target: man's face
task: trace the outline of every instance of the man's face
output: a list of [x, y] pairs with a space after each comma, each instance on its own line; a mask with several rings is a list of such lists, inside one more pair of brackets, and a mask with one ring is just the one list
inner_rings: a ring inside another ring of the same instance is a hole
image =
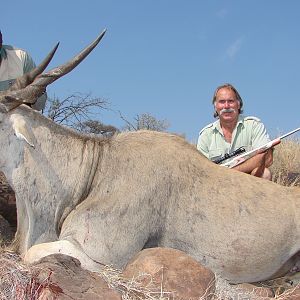
[[238, 101], [235, 94], [230, 88], [222, 88], [217, 92], [215, 104], [215, 108], [219, 116], [221, 122], [224, 121], [224, 122], [233, 121], [237, 121], [239, 113], [240, 105], [239, 99]]

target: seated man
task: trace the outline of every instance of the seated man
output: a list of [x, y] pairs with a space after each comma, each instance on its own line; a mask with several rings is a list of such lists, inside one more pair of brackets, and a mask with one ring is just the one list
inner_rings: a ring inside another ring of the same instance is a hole
[[[248, 151], [262, 146], [269, 142], [270, 140], [265, 128], [258, 118], [254, 117], [243, 117], [242, 112], [243, 102], [237, 90], [230, 84], [224, 84], [216, 89], [213, 99], [213, 103], [215, 110], [214, 117], [218, 118], [218, 120], [206, 126], [200, 131], [197, 145], [197, 149], [209, 159], [214, 160], [223, 156], [227, 153], [231, 153], [241, 147]], [[268, 168], [273, 162], [272, 148], [264, 153], [258, 154], [233, 168], [235, 169], [256, 176], [271, 180], [272, 176]]]

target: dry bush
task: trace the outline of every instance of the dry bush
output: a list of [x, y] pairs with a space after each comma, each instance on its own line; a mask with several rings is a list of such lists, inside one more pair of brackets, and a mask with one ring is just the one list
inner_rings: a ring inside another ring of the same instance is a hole
[[300, 186], [300, 139], [289, 139], [287, 140], [283, 140], [279, 145], [275, 147], [273, 164], [270, 169], [271, 169], [273, 176], [273, 181], [279, 184], [287, 186]]

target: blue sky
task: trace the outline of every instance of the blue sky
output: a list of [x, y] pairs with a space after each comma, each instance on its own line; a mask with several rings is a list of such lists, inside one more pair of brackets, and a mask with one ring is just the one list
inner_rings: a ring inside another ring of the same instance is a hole
[[111, 111], [102, 111], [98, 118], [105, 123], [121, 128], [124, 124], [117, 111], [121, 111], [122, 115], [131, 121], [139, 113], [149, 113], [159, 119], [166, 119], [170, 124], [169, 131], [186, 135], [189, 141], [196, 142], [199, 130], [208, 123], [214, 121], [211, 100], [214, 90], [218, 85], [228, 82], [232, 83], [239, 91], [244, 101], [244, 110], [246, 115], [254, 115], [262, 119], [272, 138], [277, 136], [300, 126], [300, 97], [297, 92], [300, 82], [300, 1], [258, 0], [247, 1], [195, 0], [129, 0], [123, 1], [82, 0], [71, 1], [67, 0], [37, 1], [4, 1], [1, 5], [1, 28], [5, 44], [11, 44], [28, 50], [38, 64], [59, 40], [60, 46], [49, 67], [52, 68], [65, 62], [89, 43], [106, 27], [107, 32], [101, 43], [82, 64], [72, 72], [51, 85], [48, 89], [49, 96], [63, 98], [76, 92], [90, 93], [95, 97], [100, 97], [108, 101]]

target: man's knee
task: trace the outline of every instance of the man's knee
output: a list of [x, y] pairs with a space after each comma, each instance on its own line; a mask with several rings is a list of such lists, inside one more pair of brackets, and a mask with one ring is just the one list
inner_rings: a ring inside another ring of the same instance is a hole
[[265, 179], [272, 181], [270, 180], [272, 180], [272, 176], [271, 172], [268, 168], [264, 168], [260, 167], [261, 168], [255, 168], [251, 173], [251, 175]]
[[263, 173], [261, 177], [261, 178], [266, 179], [271, 181], [272, 179], [272, 174], [270, 170], [271, 169], [265, 168]]

